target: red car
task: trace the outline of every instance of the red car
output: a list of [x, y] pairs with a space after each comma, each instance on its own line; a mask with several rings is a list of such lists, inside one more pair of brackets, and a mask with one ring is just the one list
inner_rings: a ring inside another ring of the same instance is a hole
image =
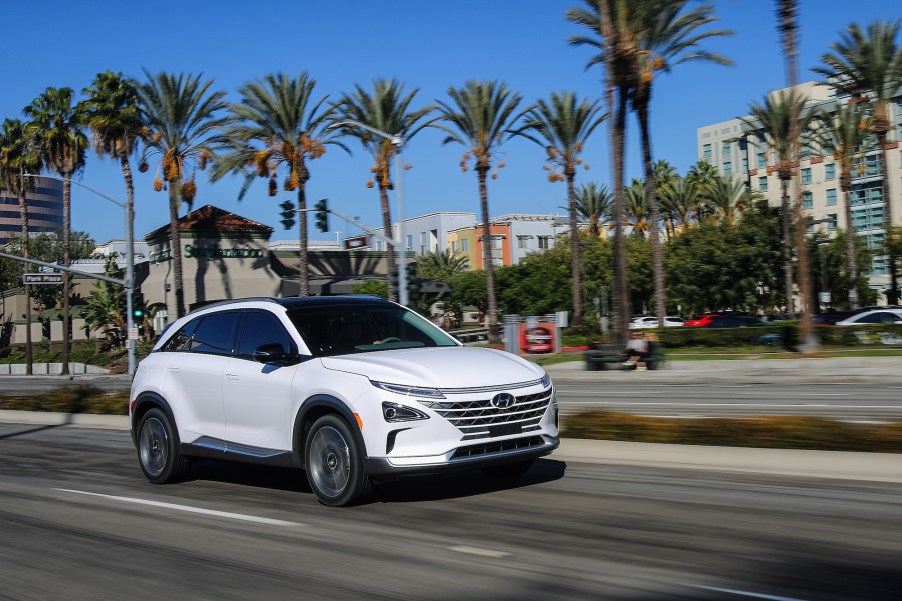
[[714, 319], [722, 316], [722, 313], [707, 313], [703, 315], [695, 318], [685, 321], [683, 325], [691, 327], [703, 327], [707, 325]]

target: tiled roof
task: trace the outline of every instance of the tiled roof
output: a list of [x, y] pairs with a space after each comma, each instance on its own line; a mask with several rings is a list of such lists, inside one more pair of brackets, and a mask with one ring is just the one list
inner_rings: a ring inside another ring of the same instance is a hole
[[[243, 232], [269, 235], [274, 230], [270, 227], [208, 204], [201, 207], [182, 217], [178, 220], [180, 232], [216, 231], [221, 232]], [[144, 236], [146, 240], [168, 236], [169, 225], [167, 224]]]

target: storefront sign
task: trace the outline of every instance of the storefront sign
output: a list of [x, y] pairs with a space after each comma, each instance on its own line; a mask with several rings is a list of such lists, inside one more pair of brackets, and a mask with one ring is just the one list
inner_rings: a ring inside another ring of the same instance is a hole
[[262, 249], [257, 249], [248, 247], [224, 249], [218, 246], [208, 246], [200, 247], [187, 244], [184, 247], [184, 256], [187, 258], [212, 259], [217, 258], [260, 258], [265, 256], [265, 251]]

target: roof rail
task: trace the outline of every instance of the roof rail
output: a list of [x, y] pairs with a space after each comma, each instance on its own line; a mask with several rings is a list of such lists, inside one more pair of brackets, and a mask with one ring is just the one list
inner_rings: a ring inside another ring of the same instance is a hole
[[186, 314], [186, 316], [209, 308], [223, 306], [243, 302], [271, 302], [277, 304], [281, 304], [278, 299], [271, 297], [246, 297], [248, 298], [231, 299], [213, 302], [197, 307]]

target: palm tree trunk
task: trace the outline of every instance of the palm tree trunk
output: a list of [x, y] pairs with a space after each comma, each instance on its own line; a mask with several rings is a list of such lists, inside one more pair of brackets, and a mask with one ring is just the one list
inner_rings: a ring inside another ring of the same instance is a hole
[[303, 210], [306, 208], [306, 182], [302, 180], [299, 184], [298, 190], [299, 228], [299, 296], [303, 297], [310, 295], [309, 280], [308, 243], [307, 213]]
[[185, 302], [183, 280], [183, 267], [181, 251], [181, 241], [178, 220], [178, 212], [180, 201], [179, 189], [181, 184], [180, 180], [168, 181], [169, 189], [170, 239], [170, 252], [173, 263], [173, 277], [174, 281], [172, 287], [174, 291], [175, 301], [176, 317], [179, 318], [185, 315]]
[[623, 162], [625, 150], [626, 113], [627, 103], [627, 89], [617, 89], [617, 104], [612, 132], [613, 159], [614, 163], [614, 210], [615, 216], [614, 271], [614, 318], [613, 331], [616, 341], [621, 344], [625, 344], [628, 330], [630, 307], [629, 302], [628, 279], [626, 268], [626, 252], [625, 239], [623, 234], [624, 218], [623, 187]]
[[789, 198], [788, 194], [789, 180], [781, 178], [781, 193], [782, 197], [781, 206], [781, 213], [783, 245], [784, 263], [786, 306], [786, 310], [791, 319], [794, 312], [794, 302], [793, 298], [794, 290], [793, 280], [792, 257], [791, 220]]
[[[394, 239], [394, 233], [392, 227], [387, 189], [383, 182], [387, 178], [383, 178], [380, 174], [379, 180], [380, 204], [383, 220], [383, 227], [385, 234], [388, 238]], [[406, 256], [406, 240], [399, 240], [397, 248], [393, 249], [387, 246], [387, 254], [386, 261], [388, 276], [390, 280], [392, 280], [396, 265], [395, 256], [395, 250], [398, 254], [399, 259], [397, 269], [399, 270], [404, 268]], [[390, 283], [388, 300], [394, 302], [398, 302], [398, 296], [391, 293], [391, 285]]]
[[814, 337], [813, 326], [811, 318], [813, 304], [808, 255], [808, 248], [805, 237], [807, 232], [807, 221], [804, 211], [799, 181], [797, 177], [793, 182], [793, 196], [795, 231], [795, 239], [798, 275], [798, 286], [800, 294], [801, 332], [800, 338], [804, 345], [803, 352], [812, 352], [816, 349], [817, 341]]
[[851, 174], [848, 174], [844, 171], [841, 175], [841, 186], [844, 198], [844, 215], [846, 223], [846, 241], [848, 284], [848, 294], [849, 306], [852, 311], [859, 307], [858, 276], [857, 255], [855, 241], [855, 231], [852, 222], [851, 199]]
[[497, 344], [501, 338], [498, 330], [497, 311], [497, 302], [493, 261], [491, 243], [491, 232], [489, 218], [486, 178], [489, 166], [477, 166], [481, 214], [483, 223], [482, 242], [484, 263], [483, 267], [486, 275], [487, 295], [486, 327], [488, 328], [488, 338], [490, 343]]
[[[71, 203], [71, 182], [69, 178], [72, 173], [59, 173], [64, 178], [63, 187], [63, 222], [63, 260], [64, 266], [68, 267], [70, 262]], [[62, 362], [62, 375], [69, 375], [69, 357], [70, 337], [69, 328], [70, 314], [69, 307], [70, 285], [70, 278], [67, 272], [63, 278], [62, 321], [63, 339]]]
[[[882, 187], [882, 191], [884, 202], [884, 219], [886, 235], [887, 241], [893, 224], [892, 215], [892, 206], [889, 187], [889, 177], [886, 144], [887, 132], [881, 129], [877, 134], [881, 155]], [[888, 266], [890, 278], [890, 287], [887, 293], [887, 303], [890, 305], [897, 305], [899, 300], [898, 275], [896, 268], [896, 257], [893, 245], [887, 245]]]
[[570, 231], [571, 261], [572, 293], [572, 304], [573, 314], [572, 325], [577, 326], [581, 325], [582, 319], [581, 287], [579, 251], [579, 241], [577, 215], [575, 187], [574, 188], [575, 170], [571, 168], [566, 173], [568, 193], [568, 200]]
[[[29, 285], [24, 285], [26, 311], [25, 315], [26, 327], [26, 375], [33, 375], [33, 356], [31, 326], [31, 302], [30, 289]], [[20, 218], [22, 225], [22, 250], [24, 259], [29, 257], [29, 235], [28, 208], [24, 190], [21, 190], [18, 197], [20, 212]], [[23, 263], [23, 273], [29, 273], [29, 263]], [[19, 185], [24, 186], [20, 179]]]
[[656, 193], [656, 183], [654, 171], [649, 128], [649, 109], [647, 103], [641, 103], [637, 110], [639, 122], [646, 182], [646, 197], [649, 214], [649, 229], [653, 267], [654, 290], [655, 296], [655, 311], [659, 327], [664, 327], [664, 321], [666, 308], [665, 301], [664, 276], [663, 258], [659, 233], [659, 211]]

